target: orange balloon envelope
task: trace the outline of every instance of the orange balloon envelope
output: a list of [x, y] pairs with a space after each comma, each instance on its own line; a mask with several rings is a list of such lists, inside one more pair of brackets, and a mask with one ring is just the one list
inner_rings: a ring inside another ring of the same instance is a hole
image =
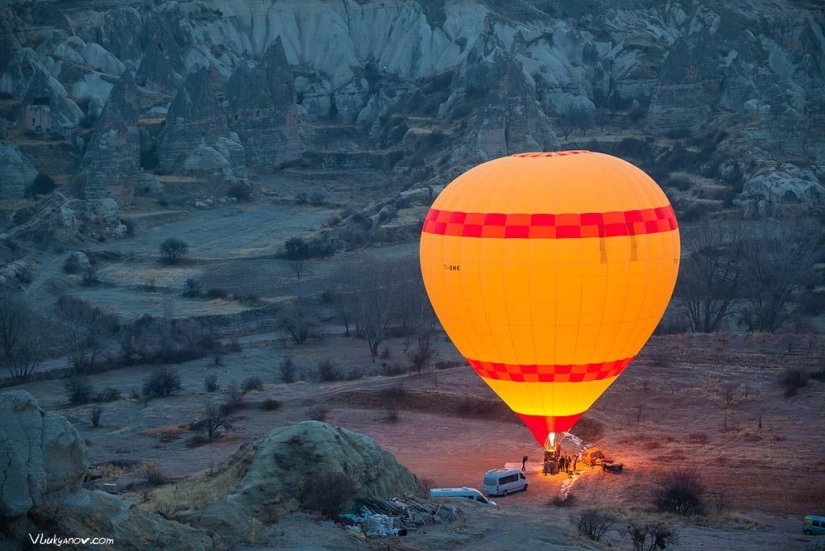
[[475, 371], [522, 419], [542, 446], [550, 433], [568, 431], [641, 350], [663, 315], [677, 279], [680, 257], [680, 242], [676, 219], [668, 199], [654, 181], [638, 168], [616, 157], [588, 151], [519, 154], [487, 162], [459, 176], [438, 196], [424, 222], [420, 246], [421, 269], [427, 292], [442, 326]]

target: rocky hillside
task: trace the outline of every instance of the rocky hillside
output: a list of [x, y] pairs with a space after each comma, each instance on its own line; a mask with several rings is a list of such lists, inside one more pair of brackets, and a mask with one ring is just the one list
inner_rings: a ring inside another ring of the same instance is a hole
[[396, 460], [394, 456], [380, 447], [370, 437], [316, 421], [305, 421], [295, 425], [273, 429], [259, 439], [244, 445], [231, 457], [208, 472], [154, 492], [147, 507], [164, 508], [171, 499], [176, 503], [175, 518], [192, 525], [219, 533], [225, 541], [245, 541], [255, 530], [256, 520], [275, 518], [279, 515], [299, 511], [307, 505], [314, 480], [327, 473], [343, 473], [355, 483], [354, 501], [422, 494], [422, 490], [416, 477]]
[[[630, 157], [666, 185], [675, 174], [690, 181], [672, 186], [677, 210], [698, 217], [708, 210], [737, 207], [755, 217], [790, 208], [795, 212], [817, 209], [825, 191], [825, 57], [825, 14], [791, 0], [560, 2], [477, 0], [358, 0], [241, 2], [231, 0], [78, 2], [17, 2], [0, 9], [0, 114], [3, 118], [3, 144], [0, 148], [0, 197], [22, 197], [40, 172], [53, 178], [74, 196], [92, 202], [108, 199], [127, 207], [135, 195], [164, 189], [155, 177], [183, 177], [213, 192], [257, 186], [284, 166], [373, 166], [413, 184], [442, 184], [472, 164], [494, 157], [529, 150], [589, 147]], [[45, 105], [51, 114], [48, 128], [32, 128], [28, 116]]]

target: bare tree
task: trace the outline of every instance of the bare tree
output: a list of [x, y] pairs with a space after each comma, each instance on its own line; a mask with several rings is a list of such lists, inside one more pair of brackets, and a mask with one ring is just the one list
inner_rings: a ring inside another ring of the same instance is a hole
[[291, 339], [297, 344], [303, 344], [315, 334], [315, 330], [318, 324], [312, 310], [312, 306], [307, 299], [298, 298], [292, 301], [284, 310], [278, 322], [278, 328], [283, 331], [289, 334]]
[[419, 349], [429, 348], [429, 340], [437, 324], [437, 319], [425, 289], [417, 261], [406, 261], [399, 264], [399, 268], [406, 276], [397, 284], [394, 318], [401, 328], [405, 339], [405, 352], [409, 349], [414, 339], [418, 339]]
[[68, 296], [63, 296], [58, 302], [58, 309], [60, 314], [66, 321], [65, 338], [72, 366], [77, 372], [82, 373], [91, 369], [102, 352], [104, 347], [104, 317], [102, 311], [98, 308], [91, 306], [83, 300]]
[[404, 281], [412, 276], [399, 263], [386, 261], [382, 263], [352, 265], [345, 273], [345, 296], [359, 335], [366, 340], [373, 360], [377, 357], [379, 345], [384, 338], [396, 308], [397, 292]]
[[557, 121], [560, 129], [564, 136], [565, 141], [567, 141], [570, 133], [575, 129], [579, 129], [584, 136], [587, 130], [593, 126], [593, 113], [585, 105], [579, 104], [575, 104], [569, 106], [559, 114]]
[[225, 429], [229, 428], [228, 420], [222, 408], [210, 403], [205, 409], [203, 417], [198, 421], [190, 425], [191, 429], [200, 433], [204, 433], [209, 441], [213, 439], [218, 430], [223, 427]]
[[295, 275], [297, 281], [300, 282], [303, 275], [308, 273], [307, 265], [306, 260], [302, 259], [296, 259], [294, 260], [290, 260], [289, 263], [292, 270]]
[[676, 530], [662, 523], [647, 523], [631, 522], [627, 527], [627, 531], [631, 539], [633, 545], [634, 551], [653, 551], [666, 549], [668, 545], [678, 543], [678, 534]]
[[723, 321], [730, 316], [738, 298], [737, 293], [743, 276], [744, 252], [744, 225], [737, 223], [712, 223], [704, 221], [684, 233], [684, 252], [676, 292], [677, 299], [685, 309], [692, 332], [713, 332], [719, 330]]
[[11, 377], [20, 381], [27, 380], [39, 364], [42, 357], [43, 343], [35, 315], [28, 309], [26, 304], [8, 291], [0, 295], [0, 352], [2, 352], [2, 362], [8, 370]]
[[[350, 336], [350, 326], [353, 320], [348, 297], [343, 293], [336, 291], [334, 291], [331, 298], [332, 300], [332, 306], [337, 316], [345, 328], [345, 336]], [[340, 281], [344, 280], [346, 276], [339, 274], [336, 280]]]
[[802, 288], [810, 277], [810, 270], [815, 261], [815, 251], [819, 250], [812, 237], [813, 232], [797, 224], [793, 226], [776, 224], [764, 224], [750, 234], [744, 249], [745, 276], [743, 281], [746, 292], [745, 307], [742, 318], [752, 331], [775, 332], [790, 314], [788, 307], [794, 292]]

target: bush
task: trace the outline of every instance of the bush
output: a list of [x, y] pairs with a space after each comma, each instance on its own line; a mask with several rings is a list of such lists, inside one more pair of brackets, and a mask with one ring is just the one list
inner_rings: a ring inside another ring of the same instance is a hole
[[172, 368], [165, 367], [156, 369], [152, 372], [148, 378], [144, 380], [143, 387], [143, 397], [148, 398], [165, 397], [173, 394], [181, 389], [180, 375]]
[[104, 388], [102, 392], [97, 393], [95, 400], [97, 402], [114, 402], [120, 400], [121, 396], [120, 391], [116, 388], [111, 386]]
[[318, 405], [309, 410], [308, 415], [310, 419], [315, 421], [326, 422], [329, 416], [329, 409], [322, 405]]
[[307, 508], [318, 512], [328, 518], [336, 518], [343, 505], [353, 498], [357, 489], [354, 481], [344, 473], [336, 471], [327, 471], [319, 474], [310, 476], [307, 481], [309, 489], [306, 502]]
[[278, 400], [271, 398], [266, 398], [261, 405], [261, 409], [265, 411], [274, 411], [281, 408], [283, 404], [280, 400]]
[[177, 238], [169, 238], [162, 242], [159, 248], [160, 254], [169, 262], [176, 262], [188, 253], [189, 247], [187, 243]]
[[204, 381], [204, 387], [207, 392], [215, 392], [219, 390], [219, 385], [217, 379], [217, 375], [211, 374], [206, 377]]
[[93, 127], [98, 117], [91, 113], [86, 113], [79, 121], [79, 126], [85, 129], [89, 129]]
[[320, 381], [327, 382], [340, 381], [343, 377], [337, 368], [333, 365], [331, 361], [327, 359], [318, 363], [319, 377]]
[[231, 185], [227, 191], [227, 195], [234, 198], [240, 202], [250, 201], [252, 194], [252, 189], [249, 185], [241, 183], [237, 183], [232, 185]]
[[317, 191], [312, 193], [309, 197], [309, 203], [314, 206], [322, 206], [326, 198], [326, 196], [322, 193]]
[[144, 475], [144, 479], [147, 484], [152, 487], [163, 485], [169, 482], [169, 477], [159, 468], [154, 466], [146, 468]]
[[76, 405], [85, 404], [92, 402], [95, 395], [95, 392], [93, 386], [84, 380], [77, 378], [72, 378], [66, 385], [67, 397], [69, 402]]
[[212, 288], [207, 291], [206, 296], [207, 299], [210, 300], [224, 299], [225, 300], [229, 298], [231, 294], [228, 290], [219, 288]]
[[381, 373], [385, 376], [397, 376], [402, 375], [408, 372], [408, 368], [402, 364], [394, 362], [388, 364], [386, 363], [382, 365]]
[[90, 419], [93, 427], [99, 427], [100, 418], [103, 411], [103, 408], [99, 406], [94, 406], [90, 412]]
[[184, 285], [183, 296], [185, 297], [196, 298], [201, 296], [202, 290], [202, 284], [200, 280], [193, 278], [187, 278], [187, 279]]
[[227, 395], [226, 401], [220, 407], [222, 413], [228, 415], [233, 412], [242, 409], [246, 407], [244, 395], [243, 391], [241, 390], [236, 381], [233, 381], [228, 384], [226, 391]]
[[575, 519], [577, 529], [580, 533], [595, 541], [599, 541], [608, 531], [612, 530], [616, 522], [616, 518], [612, 515], [598, 509], [584, 509]]
[[295, 197], [295, 202], [298, 204], [303, 204], [307, 203], [308, 198], [307, 193], [303, 192], [299, 192]]
[[244, 380], [241, 387], [244, 393], [249, 392], [253, 390], [263, 390], [263, 383], [260, 377], [254, 376]]
[[661, 523], [654, 523], [646, 524], [634, 522], [630, 522], [627, 526], [627, 531], [630, 536], [634, 551], [649, 551], [664, 550], [667, 546], [678, 542], [678, 533], [673, 529], [668, 526]]
[[690, 469], [681, 469], [670, 472], [660, 481], [659, 486], [654, 493], [654, 504], [661, 511], [685, 515], [704, 514], [705, 506], [703, 502], [704, 486], [697, 471]]
[[221, 351], [221, 345], [210, 328], [200, 321], [191, 319], [166, 319], [143, 315], [128, 326], [121, 340], [121, 361], [126, 365], [137, 363], [178, 363], [211, 355]]
[[25, 193], [25, 197], [35, 197], [39, 195], [44, 195], [50, 193], [58, 187], [55, 181], [49, 176], [43, 173], [38, 173], [38, 174], [32, 183], [27, 186]]
[[279, 367], [281, 374], [281, 379], [283, 383], [293, 383], [295, 380], [296, 371], [296, 367], [293, 358], [287, 354], [280, 362]]
[[791, 397], [797, 394], [798, 390], [805, 387], [807, 384], [807, 373], [801, 369], [795, 368], [791, 368], [784, 371], [781, 376], [779, 382], [784, 391], [785, 397]]

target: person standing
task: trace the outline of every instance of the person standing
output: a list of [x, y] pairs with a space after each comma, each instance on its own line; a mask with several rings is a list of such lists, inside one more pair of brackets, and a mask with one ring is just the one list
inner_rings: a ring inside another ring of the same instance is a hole
[[526, 463], [528, 459], [528, 456], [524, 455], [522, 459], [522, 472], [526, 471]]
[[576, 472], [578, 460], [579, 460], [579, 456], [576, 454], [575, 453], [572, 457], [573, 464], [572, 469], [574, 473]]

